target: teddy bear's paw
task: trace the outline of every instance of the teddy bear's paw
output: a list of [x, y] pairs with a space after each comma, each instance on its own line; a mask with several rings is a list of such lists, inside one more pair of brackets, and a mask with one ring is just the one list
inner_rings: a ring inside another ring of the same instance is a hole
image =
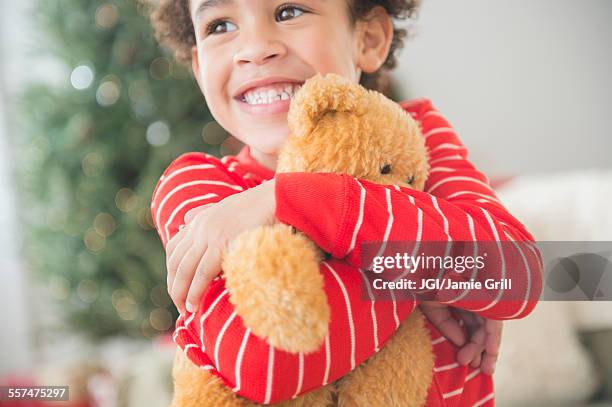
[[225, 274], [226, 286], [230, 294], [230, 300], [248, 328], [256, 335], [265, 339], [270, 345], [291, 353], [315, 351], [320, 348], [328, 331], [330, 311], [324, 289], [324, 282], [320, 270], [321, 252], [312, 241], [300, 232], [293, 233], [291, 226], [279, 223], [272, 226], [260, 227], [243, 233], [231, 242], [222, 263], [222, 268]]

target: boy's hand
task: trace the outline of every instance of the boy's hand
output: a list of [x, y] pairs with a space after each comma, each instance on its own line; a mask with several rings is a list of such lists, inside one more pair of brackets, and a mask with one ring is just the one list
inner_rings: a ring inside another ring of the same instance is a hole
[[432, 301], [423, 301], [420, 306], [423, 312], [437, 329], [446, 337], [461, 348], [457, 354], [457, 360], [459, 364], [464, 365], [470, 364], [473, 368], [481, 367], [483, 373], [490, 375], [494, 373], [500, 345], [503, 323], [499, 321], [487, 319], [469, 311], [456, 308], [452, 308], [454, 312], [466, 326], [470, 336], [468, 344], [460, 324], [456, 319], [448, 305]]
[[275, 183], [273, 179], [240, 193], [229, 196], [217, 203], [192, 209], [185, 216], [186, 225], [166, 244], [168, 277], [167, 275], [168, 292], [181, 314], [187, 311], [194, 312], [203, 294], [210, 283], [221, 271], [222, 256], [230, 241], [244, 231], [260, 226], [274, 223], [275, 203]]

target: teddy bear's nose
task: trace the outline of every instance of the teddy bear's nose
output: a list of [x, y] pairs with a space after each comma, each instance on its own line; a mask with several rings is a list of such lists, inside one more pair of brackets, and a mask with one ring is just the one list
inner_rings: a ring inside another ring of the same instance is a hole
[[389, 164], [385, 164], [382, 168], [381, 166], [380, 173], [383, 174], [387, 174], [391, 172], [391, 165]]

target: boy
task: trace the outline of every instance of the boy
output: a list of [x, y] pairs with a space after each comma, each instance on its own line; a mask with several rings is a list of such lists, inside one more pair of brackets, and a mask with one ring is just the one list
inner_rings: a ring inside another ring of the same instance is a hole
[[[181, 312], [174, 339], [195, 364], [214, 373], [239, 394], [260, 403], [278, 402], [331, 382], [377, 351], [418, 303], [405, 300], [389, 309], [379, 302], [375, 311], [371, 301], [351, 303], [354, 312], [372, 317], [353, 321], [355, 336], [347, 339], [345, 318], [332, 316], [329, 347], [312, 355], [289, 355], [272, 349], [249, 334], [231, 307], [219, 275], [222, 253], [228, 242], [243, 231], [278, 220], [300, 229], [344, 267], [356, 269], [359, 260], [354, 249], [362, 241], [383, 240], [380, 208], [388, 195], [393, 205], [394, 228], [419, 240], [504, 240], [533, 242], [533, 237], [505, 210], [488, 184], [488, 179], [467, 160], [467, 152], [448, 123], [425, 98], [400, 104], [421, 124], [430, 154], [431, 173], [423, 192], [379, 188], [338, 174], [274, 173], [278, 151], [288, 133], [286, 116], [291, 96], [304, 81], [316, 73], [337, 73], [373, 89], [380, 89], [383, 70], [392, 68], [404, 31], [394, 27], [391, 17], [403, 17], [417, 10], [418, 2], [409, 0], [303, 0], [291, 3], [269, 0], [162, 0], [152, 18], [160, 40], [174, 48], [179, 59], [190, 64], [215, 120], [246, 145], [240, 154], [219, 159], [203, 153], [188, 153], [175, 160], [164, 173], [155, 190], [151, 207], [156, 227], [167, 252], [168, 291]], [[501, 290], [495, 299], [475, 309], [467, 291], [458, 297], [439, 296], [445, 303], [421, 304], [429, 322], [437, 362], [428, 398], [428, 405], [493, 405], [492, 377], [501, 331], [501, 319], [524, 317], [532, 311], [542, 290], [538, 249], [518, 250], [525, 266], [504, 272], [514, 280], [511, 292]], [[446, 305], [455, 307], [470, 331], [469, 343], [459, 349], [467, 340]], [[346, 202], [359, 202], [362, 197], [365, 204], [350, 213], [343, 210]], [[326, 287], [328, 296], [342, 295], [336, 287]], [[349, 280], [360, 273], [346, 273], [340, 278]]]

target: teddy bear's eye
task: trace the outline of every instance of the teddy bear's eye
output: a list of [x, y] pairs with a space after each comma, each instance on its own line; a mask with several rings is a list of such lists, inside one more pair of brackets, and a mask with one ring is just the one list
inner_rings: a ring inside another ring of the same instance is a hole
[[415, 178], [413, 174], [407, 181], [408, 184], [412, 184], [413, 183]]
[[383, 174], [387, 174], [391, 172], [391, 165], [389, 164], [385, 164], [384, 166], [380, 168], [380, 173]]

